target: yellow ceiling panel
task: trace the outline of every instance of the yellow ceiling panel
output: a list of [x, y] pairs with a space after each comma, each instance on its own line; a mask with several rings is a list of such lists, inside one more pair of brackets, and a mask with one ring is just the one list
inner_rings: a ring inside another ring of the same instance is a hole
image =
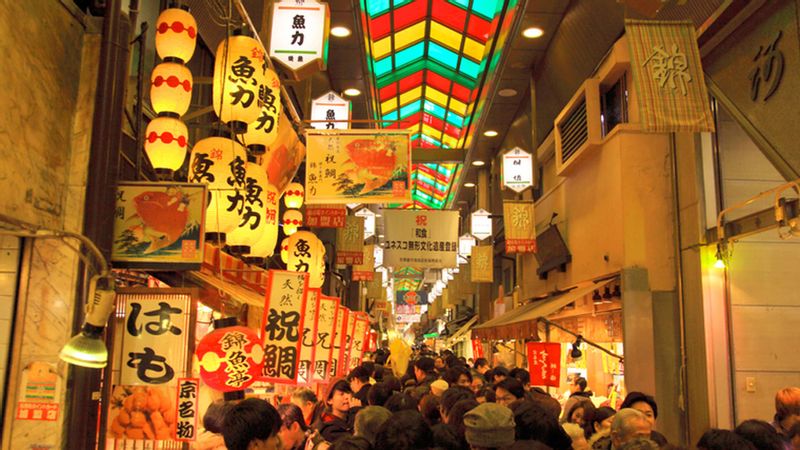
[[372, 48], [373, 58], [376, 60], [382, 59], [384, 56], [388, 55], [391, 51], [391, 35], [372, 43]]
[[425, 21], [422, 21], [412, 26], [404, 29], [396, 33], [394, 39], [394, 44], [395, 52], [421, 40], [425, 37]]
[[422, 93], [422, 86], [417, 87], [412, 89], [400, 95], [400, 102], [399, 102], [401, 106], [406, 104], [412, 101], [420, 98]]

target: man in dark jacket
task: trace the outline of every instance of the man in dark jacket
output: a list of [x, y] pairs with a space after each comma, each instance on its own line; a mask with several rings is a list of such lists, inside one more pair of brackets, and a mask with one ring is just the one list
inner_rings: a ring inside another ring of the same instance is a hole
[[434, 360], [429, 357], [421, 357], [414, 362], [414, 373], [416, 382], [413, 387], [406, 389], [406, 392], [416, 399], [419, 400], [426, 394], [430, 392], [430, 385], [438, 378], [436, 374]]
[[325, 400], [326, 404], [326, 410], [321, 416], [319, 420], [312, 425], [313, 428], [319, 431], [320, 435], [327, 441], [331, 443], [344, 436], [349, 436], [353, 434], [353, 421], [350, 412], [350, 402], [352, 391], [348, 382], [342, 378], [330, 384]]
[[358, 366], [351, 371], [348, 377], [348, 380], [353, 391], [353, 398], [358, 399], [363, 407], [368, 404], [368, 394], [371, 387], [369, 382], [370, 374], [364, 366]]

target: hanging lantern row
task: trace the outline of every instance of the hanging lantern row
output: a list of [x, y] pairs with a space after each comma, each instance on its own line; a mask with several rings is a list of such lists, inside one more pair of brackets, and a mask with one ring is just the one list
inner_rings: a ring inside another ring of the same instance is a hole
[[324, 263], [326, 250], [322, 242], [313, 232], [302, 230], [293, 234], [288, 238], [287, 261], [287, 270], [292, 271], [309, 273], [309, 287], [313, 288], [317, 288], [321, 287], [324, 281], [325, 267]]
[[302, 213], [298, 210], [290, 209], [285, 211], [282, 217], [283, 219], [283, 231], [286, 236], [290, 236], [296, 232], [297, 232], [299, 228], [303, 226], [303, 217]]
[[303, 206], [304, 198], [304, 186], [297, 182], [291, 182], [286, 188], [284, 195], [284, 202], [287, 208], [295, 209], [299, 209]]

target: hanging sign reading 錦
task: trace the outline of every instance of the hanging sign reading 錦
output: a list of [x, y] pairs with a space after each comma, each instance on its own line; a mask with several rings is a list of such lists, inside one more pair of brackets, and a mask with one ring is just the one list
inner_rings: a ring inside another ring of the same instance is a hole
[[694, 24], [690, 21], [665, 21], [625, 20], [625, 28], [630, 54], [634, 85], [636, 89], [641, 125], [644, 131], [660, 133], [667, 132], [714, 132], [714, 121], [706, 88]]
[[330, 378], [337, 377], [341, 369], [340, 366], [342, 365], [341, 354], [345, 341], [347, 332], [346, 327], [348, 323], [350, 312], [348, 308], [340, 305], [337, 311], [336, 319], [334, 328], [333, 345], [331, 361], [329, 368], [330, 370]]
[[369, 330], [369, 318], [364, 312], [358, 312], [355, 321], [349, 354], [348, 372], [360, 365], [362, 361]]
[[315, 129], [325, 129], [330, 130], [334, 129], [341, 130], [345, 130], [349, 128], [349, 121], [351, 117], [351, 102], [342, 98], [332, 91], [312, 100], [311, 111], [311, 127]]
[[505, 200], [503, 204], [506, 253], [535, 253], [537, 248], [534, 221], [534, 201], [515, 201]]
[[362, 264], [354, 265], [352, 269], [352, 281], [372, 281], [375, 273], [374, 244], [372, 244], [363, 246], [363, 255], [364, 255]]
[[290, 70], [294, 78], [298, 80], [306, 77], [314, 72], [325, 69], [327, 61], [329, 27], [330, 17], [328, 4], [309, 0], [285, 0], [274, 4], [272, 12], [272, 22], [270, 38], [269, 55]]
[[312, 382], [316, 383], [328, 381], [330, 375], [330, 367], [333, 354], [333, 347], [334, 343], [336, 319], [339, 308], [339, 300], [338, 298], [319, 295], [319, 305], [317, 309], [315, 347], [313, 354], [313, 371]]
[[125, 313], [122, 346], [122, 364], [120, 378], [120, 385], [157, 385], [171, 383], [185, 372], [187, 357], [189, 350], [188, 339], [189, 319], [192, 302], [190, 291], [183, 289], [147, 289], [137, 291], [142, 293], [119, 294], [118, 299], [124, 306]]
[[355, 216], [364, 217], [364, 239], [368, 239], [375, 235], [376, 221], [376, 214], [368, 208], [363, 208], [355, 212]]
[[304, 323], [301, 336], [301, 343], [300, 356], [298, 368], [298, 385], [307, 385], [311, 384], [312, 365], [314, 356], [316, 332], [317, 316], [321, 293], [320, 289], [314, 288], [309, 288], [306, 303], [304, 318]]
[[471, 234], [479, 240], [483, 240], [493, 235], [491, 213], [483, 209], [479, 209], [471, 214]]
[[345, 226], [347, 211], [346, 207], [342, 205], [307, 205], [305, 211], [305, 225], [309, 227], [326, 228], [341, 228]]
[[530, 382], [531, 386], [546, 386], [559, 387], [560, 383], [561, 347], [561, 343], [534, 342], [530, 342], [526, 344], [528, 366], [530, 374]]
[[356, 201], [360, 203], [408, 203], [411, 199], [411, 155], [410, 130], [339, 130], [335, 131], [315, 130], [306, 130], [306, 141], [308, 152], [306, 166], [306, 203], [311, 204], [347, 204]]
[[457, 266], [459, 211], [403, 210], [384, 210], [386, 245], [384, 249], [384, 266], [397, 268], [411, 266], [419, 268], [451, 268]]
[[364, 264], [364, 221], [363, 217], [351, 216], [347, 216], [344, 228], [337, 229], [336, 240], [336, 264], [345, 264], [354, 266]]
[[471, 281], [474, 283], [493, 283], [493, 245], [486, 245], [484, 246], [473, 246], [471, 253]]
[[516, 146], [515, 148], [503, 154], [502, 167], [502, 183], [503, 187], [511, 189], [519, 193], [533, 185], [533, 156]]
[[265, 359], [262, 374], [262, 380], [275, 383], [284, 383], [295, 384], [297, 380], [297, 370], [301, 343], [300, 336], [302, 331], [308, 286], [308, 272], [299, 272], [270, 270], [267, 283], [267, 291], [262, 324], [262, 335]]
[[155, 269], [162, 268], [198, 270], [203, 260], [205, 212], [206, 208], [207, 188], [206, 184], [182, 183], [144, 183], [122, 182], [117, 186], [113, 244], [111, 257], [115, 267], [122, 267]]

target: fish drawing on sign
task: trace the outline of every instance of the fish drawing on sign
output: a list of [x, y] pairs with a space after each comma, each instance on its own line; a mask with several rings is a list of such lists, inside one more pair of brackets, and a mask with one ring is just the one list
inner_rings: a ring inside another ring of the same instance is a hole
[[339, 176], [340, 180], [348, 180], [349, 183], [340, 183], [340, 188], [349, 189], [363, 185], [357, 195], [363, 195], [385, 186], [390, 181], [404, 174], [395, 170], [397, 162], [397, 154], [394, 147], [390, 141], [379, 139], [358, 139], [347, 144], [346, 151], [348, 158], [342, 165], [344, 170]]
[[[127, 251], [137, 250], [142, 254], [147, 255], [168, 247], [177, 242], [191, 224], [189, 222], [189, 212], [188, 207], [191, 197], [184, 194], [180, 188], [170, 186], [165, 192], [159, 191], [146, 191], [133, 198], [135, 213], [125, 219], [122, 235], [114, 242]], [[137, 248], [147, 244], [143, 249]]]

